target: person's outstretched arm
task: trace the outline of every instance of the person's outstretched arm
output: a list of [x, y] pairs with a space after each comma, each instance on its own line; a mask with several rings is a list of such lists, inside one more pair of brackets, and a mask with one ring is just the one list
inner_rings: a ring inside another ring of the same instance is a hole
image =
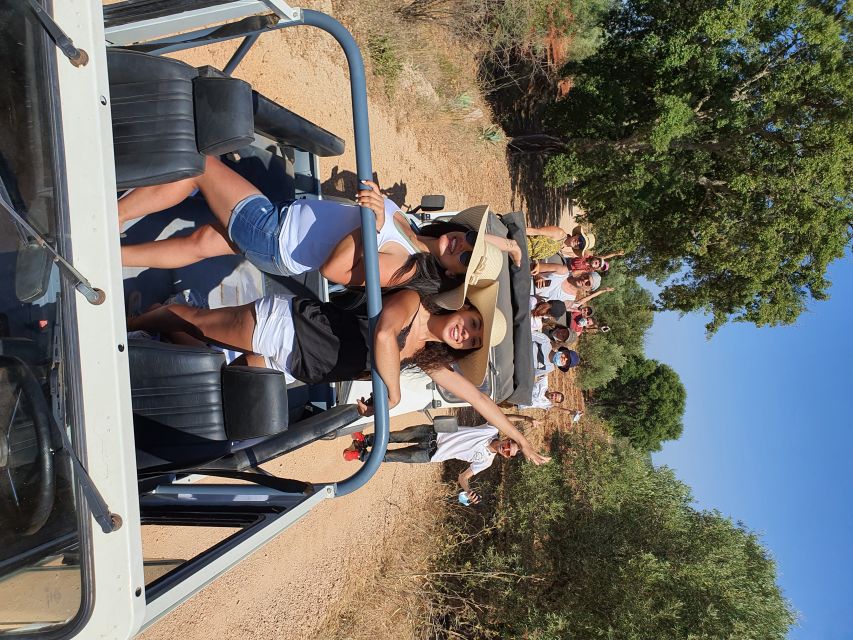
[[613, 252], [608, 254], [600, 255], [596, 256], [604, 260], [611, 259], [611, 258], [624, 256], [624, 251], [620, 250], [620, 251]]
[[387, 297], [383, 302], [383, 308], [378, 320], [374, 336], [374, 348], [373, 352], [374, 366], [388, 389], [389, 408], [396, 406], [401, 399], [400, 380], [400, 367], [401, 357], [397, 337], [406, 325], [417, 312], [420, 305], [420, 299], [416, 292], [409, 290], [405, 290]]
[[535, 275], [543, 275], [551, 273], [562, 275], [568, 274], [569, 270], [567, 266], [563, 264], [549, 263], [537, 262], [538, 268]]
[[575, 306], [579, 307], [587, 303], [591, 300], [605, 293], [611, 292], [616, 289], [609, 287], [607, 288], [601, 289], [575, 301]]
[[556, 239], [565, 239], [568, 235], [566, 231], [560, 227], [551, 225], [552, 226], [534, 227], [526, 227], [526, 236], [540, 235]]
[[517, 442], [527, 460], [538, 465], [550, 461], [550, 457], [542, 455], [535, 451], [529, 442], [504, 414], [498, 405], [460, 374], [451, 369], [441, 368], [427, 373], [435, 382], [468, 403], [485, 418], [487, 422], [496, 428], [506, 436]]

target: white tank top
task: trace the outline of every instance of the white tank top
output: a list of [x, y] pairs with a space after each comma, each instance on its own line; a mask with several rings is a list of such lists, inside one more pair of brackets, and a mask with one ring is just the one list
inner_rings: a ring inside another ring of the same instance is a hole
[[[412, 244], [410, 239], [399, 229], [395, 219], [395, 214], [399, 209], [395, 204], [386, 198], [385, 201], [386, 205], [385, 210], [386, 217], [383, 225], [378, 232], [377, 245], [380, 250], [388, 243], [395, 243], [403, 247], [409, 255], [413, 255], [419, 252]], [[393, 212], [390, 212], [389, 203], [394, 207]]]
[[[283, 264], [293, 275], [319, 270], [340, 241], [361, 225], [360, 210], [357, 205], [328, 200], [314, 200], [302, 199], [294, 202], [283, 215], [283, 219], [279, 234], [279, 252]], [[378, 245], [380, 249], [385, 242], [396, 242], [406, 248], [410, 254], [417, 252], [396, 228], [393, 215], [401, 208], [389, 199], [385, 197], [385, 222], [378, 235]]]

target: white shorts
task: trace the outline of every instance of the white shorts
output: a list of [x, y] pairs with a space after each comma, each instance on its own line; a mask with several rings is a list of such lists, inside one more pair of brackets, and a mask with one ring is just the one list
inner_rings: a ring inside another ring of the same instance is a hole
[[295, 336], [292, 315], [292, 303], [293, 295], [283, 294], [259, 298], [255, 303], [256, 323], [252, 341], [252, 348], [255, 354], [263, 355], [266, 367], [284, 372], [286, 380], [288, 384], [296, 382], [290, 372], [290, 359], [293, 348]]

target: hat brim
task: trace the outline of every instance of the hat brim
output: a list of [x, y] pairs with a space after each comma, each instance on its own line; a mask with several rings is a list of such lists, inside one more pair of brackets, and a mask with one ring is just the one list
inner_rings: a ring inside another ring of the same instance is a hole
[[485, 241], [489, 209], [489, 205], [479, 205], [465, 209], [451, 218], [450, 222], [462, 225], [477, 232], [477, 239], [472, 249], [471, 259], [459, 287], [433, 296], [432, 301], [439, 306], [451, 310], [459, 309], [464, 303], [469, 290], [469, 286], [486, 286], [497, 279], [503, 264], [503, 253], [498, 249]]
[[494, 283], [488, 286], [480, 288], [470, 288], [467, 300], [480, 312], [483, 322], [483, 343], [480, 348], [456, 362], [460, 374], [477, 387], [482, 385], [486, 376], [491, 347], [503, 341], [507, 331], [506, 320], [503, 315], [497, 308], [498, 282]]
[[584, 239], [584, 248], [580, 250], [575, 248], [570, 248], [571, 253], [573, 253], [575, 257], [582, 257], [591, 255], [593, 247], [594, 247], [596, 242], [594, 234], [588, 232], [580, 225], [576, 225], [571, 231], [570, 236], [579, 235]]

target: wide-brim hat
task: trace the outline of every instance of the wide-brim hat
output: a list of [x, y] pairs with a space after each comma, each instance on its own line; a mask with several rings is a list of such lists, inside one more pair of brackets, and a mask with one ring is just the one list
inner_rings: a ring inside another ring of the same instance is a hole
[[576, 225], [571, 232], [569, 236], [580, 235], [583, 240], [584, 245], [583, 249], [579, 250], [576, 248], [570, 248], [571, 252], [577, 257], [579, 257], [591, 255], [594, 245], [595, 247], [596, 239], [594, 234], [586, 230], [580, 225]]
[[588, 274], [590, 282], [590, 290], [594, 292], [594, 291], [598, 290], [601, 284], [602, 279], [600, 274], [593, 271]]
[[[459, 372], [470, 382], [478, 387], [482, 385], [486, 375], [491, 347], [501, 343], [506, 335], [507, 329], [506, 319], [501, 311], [497, 309], [498, 282], [493, 283], [483, 287], [472, 287], [468, 289], [467, 299], [481, 314], [483, 326], [482, 346], [456, 362]], [[462, 287], [453, 290], [441, 293], [433, 297], [432, 301], [442, 306], [440, 298], [453, 294]]]
[[440, 295], [433, 298], [434, 302], [445, 309], [456, 310], [463, 305], [470, 287], [484, 287], [490, 285], [497, 280], [506, 259], [502, 251], [493, 245], [485, 241], [486, 229], [489, 210], [489, 205], [478, 205], [466, 209], [453, 216], [449, 221], [464, 226], [477, 232], [477, 238], [473, 246], [471, 259], [463, 278], [462, 285], [446, 293], [451, 295]]

